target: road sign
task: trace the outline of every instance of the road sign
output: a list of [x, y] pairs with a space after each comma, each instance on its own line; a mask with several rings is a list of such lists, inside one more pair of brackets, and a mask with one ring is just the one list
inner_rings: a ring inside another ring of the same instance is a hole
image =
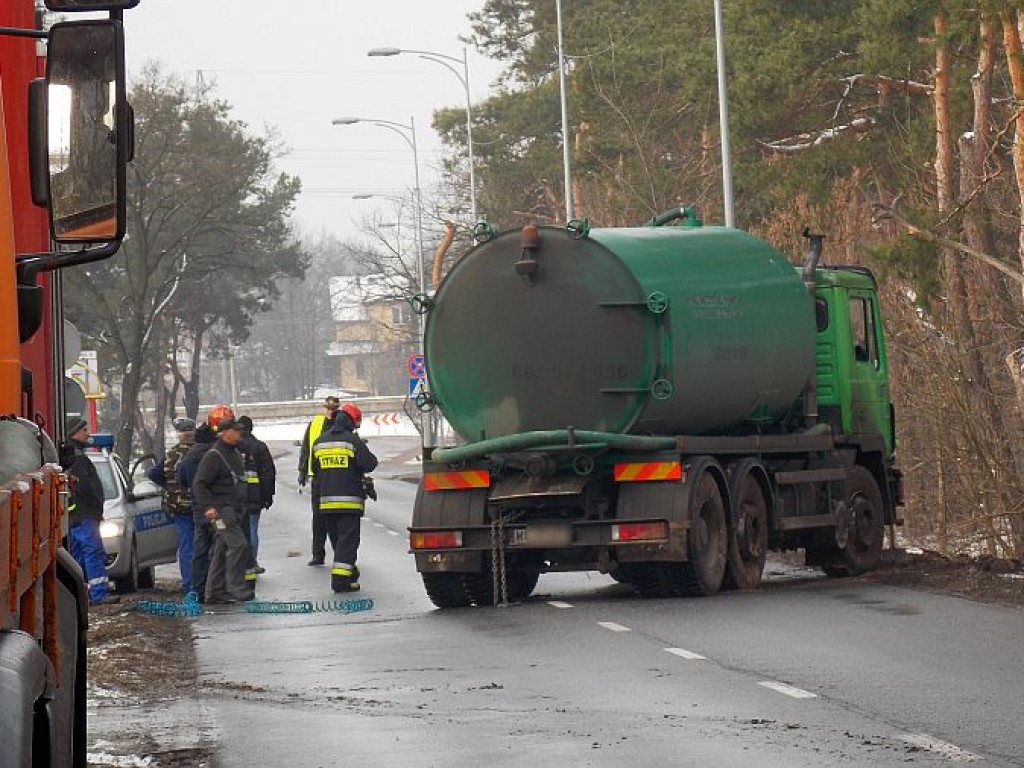
[[425, 377], [426, 373], [425, 368], [425, 356], [421, 353], [410, 355], [407, 364], [407, 368], [408, 372], [411, 377], [420, 379]]
[[409, 380], [409, 398], [414, 399], [419, 394], [424, 391], [424, 378], [412, 377]]

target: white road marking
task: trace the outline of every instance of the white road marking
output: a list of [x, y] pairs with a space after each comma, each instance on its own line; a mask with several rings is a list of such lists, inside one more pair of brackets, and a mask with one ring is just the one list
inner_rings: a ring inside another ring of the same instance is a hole
[[665, 648], [664, 650], [669, 653], [688, 660], [706, 660], [705, 656], [680, 648]]
[[382, 523], [377, 521], [373, 521], [373, 525], [376, 527], [380, 528], [384, 528], [386, 526]]
[[761, 681], [759, 685], [791, 697], [798, 699], [803, 699], [816, 698], [817, 694], [782, 683], [773, 681]]
[[387, 530], [388, 534], [394, 536], [398, 536], [400, 535], [399, 532], [391, 530]]
[[616, 632], [627, 632], [631, 631], [631, 629], [620, 624], [613, 622], [598, 622], [599, 626], [601, 626], [611, 631]]
[[573, 605], [565, 602], [559, 601], [548, 601], [548, 604], [556, 608], [563, 609], [569, 609], [574, 607]]
[[902, 737], [906, 743], [932, 753], [938, 754], [954, 762], [971, 762], [981, 759], [979, 756], [962, 749], [951, 743], [940, 740], [927, 734], [921, 733], [917, 734], [908, 734]]

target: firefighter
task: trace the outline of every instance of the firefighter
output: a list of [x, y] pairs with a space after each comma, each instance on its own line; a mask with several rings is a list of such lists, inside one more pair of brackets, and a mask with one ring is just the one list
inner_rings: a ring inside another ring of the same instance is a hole
[[225, 406], [217, 406], [211, 413], [207, 421], [217, 436], [216, 443], [203, 455], [191, 485], [194, 500], [202, 511], [204, 519], [214, 527], [214, 539], [205, 589], [205, 603], [234, 603], [254, 599], [254, 583], [246, 581], [245, 574], [250, 551], [242, 527], [245, 522], [245, 480], [243, 458], [237, 447], [244, 432], [243, 426], [235, 419], [232, 410]]
[[324, 519], [334, 554], [331, 572], [331, 585], [334, 593], [359, 590], [357, 560], [357, 553], [360, 540], [360, 522], [368, 493], [372, 492], [372, 483], [364, 483], [379, 461], [355, 431], [361, 423], [361, 412], [354, 404], [346, 403], [340, 410], [332, 424], [322, 432], [312, 444], [313, 502]]
[[93, 463], [84, 451], [92, 442], [87, 422], [79, 417], [68, 417], [65, 433], [68, 439], [62, 464], [69, 477], [70, 493], [68, 508], [69, 525], [68, 534], [71, 554], [82, 569], [88, 585], [90, 603], [117, 602], [118, 598], [109, 596], [109, 582], [106, 567], [107, 556], [99, 530], [99, 524], [103, 517], [104, 493], [101, 480]]
[[[324, 413], [316, 415], [307, 426], [301, 445], [298, 463], [298, 484], [300, 491], [314, 474], [311, 451], [311, 447], [323, 432], [334, 424], [340, 408], [340, 399], [335, 396], [326, 396], [324, 403]], [[317, 508], [315, 497], [311, 500], [312, 506], [312, 534], [311, 557], [307, 564], [311, 566], [319, 566], [325, 564], [327, 532], [324, 521]]]

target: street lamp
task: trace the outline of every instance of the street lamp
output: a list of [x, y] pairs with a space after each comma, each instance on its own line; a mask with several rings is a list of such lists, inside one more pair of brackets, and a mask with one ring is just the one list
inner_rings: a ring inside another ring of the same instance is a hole
[[721, 0], [715, 0], [714, 5], [716, 40], [716, 53], [718, 76], [718, 85], [722, 163], [723, 163], [723, 195], [725, 222], [727, 227], [734, 227], [734, 211], [729, 124], [728, 100], [726, 82], [724, 41]]
[[462, 66], [462, 74], [449, 62], [460, 63], [458, 58], [436, 52], [392, 47], [380, 47], [369, 50], [367, 55], [373, 57], [395, 56], [404, 53], [410, 53], [415, 54], [424, 59], [438, 64], [446, 68], [453, 73], [463, 86], [466, 99], [466, 120], [468, 157], [470, 181], [470, 196], [472, 221], [475, 226], [478, 219], [475, 177], [475, 166], [472, 127], [472, 107], [470, 90], [467, 52], [464, 46], [461, 62]]
[[[422, 215], [423, 210], [420, 183], [418, 157], [414, 119], [411, 115], [409, 124], [377, 118], [341, 117], [332, 119], [332, 125], [352, 125], [358, 123], [367, 123], [387, 129], [399, 135], [411, 148], [413, 155], [415, 177], [417, 252], [417, 274], [420, 292], [424, 295], [428, 294], [425, 272], [424, 245]], [[431, 413], [426, 413], [423, 421], [424, 425], [422, 439], [425, 459], [427, 450], [433, 447], [434, 439], [433, 418]], [[419, 314], [418, 339], [421, 354], [425, 349], [425, 314]]]
[[565, 75], [565, 58], [563, 50], [563, 33], [561, 0], [556, 0], [556, 10], [559, 82], [560, 92], [561, 119], [563, 139], [563, 160], [565, 203], [567, 222], [574, 218], [574, 209], [572, 196], [570, 158], [570, 137], [568, 121], [567, 98]]

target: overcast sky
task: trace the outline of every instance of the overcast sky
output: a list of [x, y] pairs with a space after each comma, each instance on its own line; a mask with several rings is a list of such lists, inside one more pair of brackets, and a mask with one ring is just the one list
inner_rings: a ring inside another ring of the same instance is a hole
[[[218, 96], [233, 105], [233, 115], [261, 135], [264, 126], [273, 126], [292, 152], [278, 162], [279, 170], [301, 177], [303, 189], [295, 210], [297, 227], [314, 235], [322, 230], [344, 237], [355, 236], [359, 220], [378, 208], [390, 210], [387, 199], [356, 201], [351, 196], [358, 193], [401, 194], [414, 186], [414, 159], [407, 143], [392, 131], [366, 124], [331, 126], [332, 118], [344, 116], [379, 118], [405, 124], [415, 121], [422, 187], [428, 188], [440, 155], [440, 140], [430, 127], [433, 110], [444, 107], [465, 108], [465, 89], [456, 76], [439, 65], [410, 54], [383, 58], [367, 57], [369, 48], [384, 46], [431, 51], [461, 59], [463, 46], [458, 38], [471, 32], [467, 14], [482, 7], [483, 0], [300, 0], [145, 0], [125, 14], [128, 79], [149, 60], [159, 60], [167, 71], [216, 83]], [[501, 67], [469, 50], [469, 74], [473, 102], [484, 100]]]

